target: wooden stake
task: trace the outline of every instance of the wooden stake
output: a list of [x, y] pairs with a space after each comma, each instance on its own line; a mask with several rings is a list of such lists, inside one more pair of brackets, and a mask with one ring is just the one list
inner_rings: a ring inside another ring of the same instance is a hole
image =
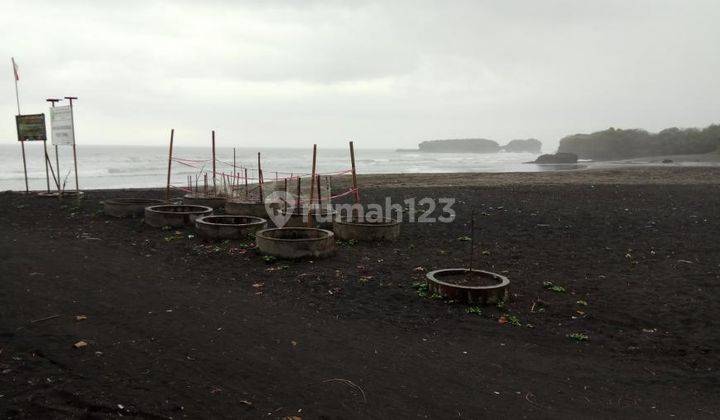
[[165, 198], [166, 201], [169, 201], [170, 197], [171, 172], [172, 162], [173, 151], [174, 135], [174, 129], [171, 129], [171, 132], [169, 150], [168, 168], [167, 177], [167, 182]]
[[470, 261], [470, 273], [468, 274], [472, 275], [473, 266], [474, 246], [475, 233], [474, 226], [475, 209], [473, 208], [471, 212], [470, 230], [471, 236], [471, 240]]
[[245, 192], [245, 196], [246, 202], [248, 199], [248, 171], [246, 167], [244, 170], [244, 180]]
[[311, 207], [313, 203], [314, 195], [314, 183], [316, 172], [317, 145], [315, 143], [313, 146], [312, 171], [310, 179], [310, 193], [308, 205], [308, 215], [307, 226], [310, 227], [312, 226]]
[[262, 153], [258, 152], [258, 178], [259, 200], [260, 204], [264, 201], [263, 190], [263, 179], [261, 165], [261, 154]]
[[301, 203], [301, 176], [298, 176], [297, 181], [297, 195], [295, 201], [295, 210], [300, 214], [302, 214], [300, 207]]
[[212, 130], [212, 158], [213, 160], [212, 165], [213, 175], [212, 173], [213, 194], [217, 194], [216, 187], [216, 159], [215, 138], [215, 132], [216, 131]]
[[284, 189], [285, 193], [284, 206], [284, 212], [287, 213], [287, 206], [288, 208], [287, 199], [287, 194], [288, 180], [286, 177], [284, 180]]
[[26, 158], [24, 140], [21, 140], [20, 143], [21, 143], [22, 157], [24, 173], [24, 176], [26, 188], [26, 193], [29, 193], [29, 188], [27, 175]]
[[349, 142], [351, 160], [352, 170], [352, 183], [355, 194], [354, 193], [355, 198], [355, 202], [358, 203], [360, 199], [359, 192], [357, 185], [356, 168], [355, 160], [354, 145], [353, 141]]
[[321, 199], [321, 185], [320, 174], [316, 175], [317, 196], [317, 201], [319, 208], [322, 204]]

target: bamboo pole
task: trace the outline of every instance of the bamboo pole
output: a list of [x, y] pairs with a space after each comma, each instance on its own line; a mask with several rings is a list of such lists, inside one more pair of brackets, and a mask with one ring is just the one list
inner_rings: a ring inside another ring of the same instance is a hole
[[354, 190], [355, 202], [359, 203], [360, 198], [359, 195], [359, 191], [357, 187], [356, 166], [355, 161], [354, 144], [352, 140], [349, 143], [351, 161], [352, 169], [352, 185]]
[[212, 130], [212, 160], [213, 158], [212, 167], [212, 172], [213, 170], [212, 176], [213, 194], [216, 194], [216, 159], [215, 138], [215, 130]]
[[19, 142], [21, 143], [22, 157], [24, 173], [26, 190], [26, 193], [29, 193], [29, 187], [27, 175], [26, 157], [24, 139]]
[[248, 171], [246, 167], [244, 170], [244, 180], [245, 192], [245, 196], [246, 202], [248, 199]]
[[287, 215], [288, 204], [287, 203], [287, 196], [288, 180], [286, 177], [284, 180], [284, 190], [285, 194], [284, 205], [284, 211]]
[[168, 168], [167, 175], [167, 182], [165, 198], [166, 201], [169, 201], [170, 197], [171, 172], [172, 164], [173, 147], [174, 139], [174, 129], [171, 129], [170, 143], [169, 148]]
[[313, 146], [312, 171], [310, 182], [310, 193], [308, 205], [308, 215], [307, 226], [310, 227], [312, 226], [311, 209], [313, 203], [314, 195], [314, 181], [316, 173], [317, 146], [315, 143]]
[[263, 191], [263, 179], [261, 165], [261, 154], [262, 153], [258, 152], [258, 179], [259, 197], [259, 201], [261, 204], [264, 200]]

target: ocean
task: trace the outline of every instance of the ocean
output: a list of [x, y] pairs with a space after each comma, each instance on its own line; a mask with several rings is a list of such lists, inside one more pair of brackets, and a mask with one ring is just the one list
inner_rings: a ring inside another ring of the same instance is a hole
[[[168, 159], [168, 147], [77, 145], [79, 183], [81, 189], [100, 189], [162, 187], [166, 182]], [[487, 154], [398, 152], [387, 149], [366, 149], [356, 145], [356, 164], [358, 174], [399, 173], [488, 172], [531, 172], [543, 170], [541, 166], [522, 163], [536, 159], [535, 155], [527, 153], [505, 153]], [[312, 149], [278, 148], [261, 148], [237, 148], [237, 164], [252, 168], [257, 167], [257, 153], [261, 151], [263, 172], [265, 180], [274, 179], [276, 170], [280, 178], [291, 174], [311, 173]], [[175, 147], [174, 157], [182, 161], [173, 162], [173, 185], [187, 185], [187, 176], [195, 176], [203, 169], [211, 171], [211, 149], [207, 147]], [[25, 190], [20, 145], [16, 143], [0, 145], [0, 190]], [[42, 142], [26, 142], [26, 151], [30, 190], [42, 190], [46, 188], [45, 169]], [[350, 170], [349, 149], [322, 149], [318, 148], [318, 172], [325, 174]], [[59, 159], [60, 177], [67, 189], [74, 189], [72, 148], [61, 146]], [[217, 172], [232, 173], [233, 148], [217, 147]], [[55, 167], [54, 148], [48, 142], [48, 152]], [[55, 189], [51, 178], [51, 189]]]

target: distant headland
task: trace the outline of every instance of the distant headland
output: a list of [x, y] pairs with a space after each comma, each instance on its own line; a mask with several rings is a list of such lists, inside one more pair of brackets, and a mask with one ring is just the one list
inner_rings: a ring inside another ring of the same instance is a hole
[[536, 139], [520, 139], [512, 140], [502, 147], [497, 141], [480, 138], [475, 139], [445, 139], [424, 141], [418, 144], [418, 149], [397, 149], [398, 152], [421, 152], [444, 153], [492, 153], [505, 152], [528, 153], [541, 154], [542, 143]]

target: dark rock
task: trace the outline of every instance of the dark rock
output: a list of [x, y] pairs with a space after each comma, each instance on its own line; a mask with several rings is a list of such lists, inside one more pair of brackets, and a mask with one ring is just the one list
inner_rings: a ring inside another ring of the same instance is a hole
[[555, 154], [544, 154], [538, 157], [533, 163], [542, 164], [572, 164], [577, 163], [578, 156], [572, 153], [557, 153]]
[[506, 145], [501, 148], [506, 152], [524, 153], [522, 152], [540, 154], [541, 152], [542, 144], [539, 140], [530, 138], [532, 139], [520, 139], [512, 140]]
[[671, 159], [666, 159], [662, 160], [662, 163], [666, 164], [670, 163], [673, 163], [673, 160]]

